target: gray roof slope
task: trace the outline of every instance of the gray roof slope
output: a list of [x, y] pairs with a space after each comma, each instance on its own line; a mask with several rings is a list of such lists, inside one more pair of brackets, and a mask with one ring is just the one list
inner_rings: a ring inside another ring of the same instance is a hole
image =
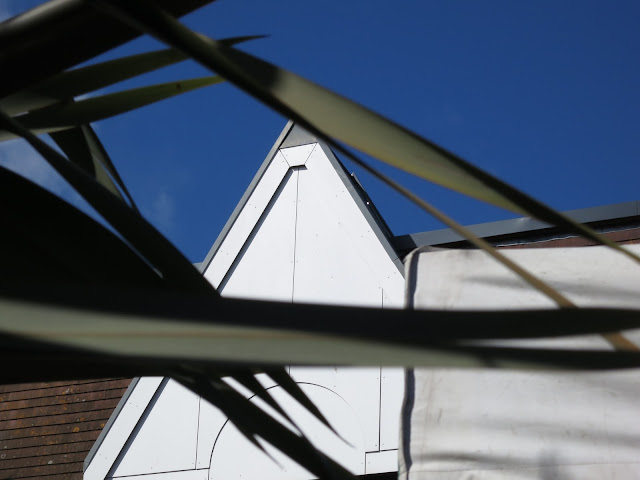
[[[472, 225], [468, 227], [473, 233], [482, 238], [498, 238], [504, 237], [505, 242], [509, 242], [508, 236], [518, 237], [518, 243], [540, 240], [544, 236], [550, 234], [559, 229], [546, 223], [527, 217]], [[634, 201], [582, 209], [573, 210], [564, 212], [569, 217], [579, 222], [584, 223], [611, 222], [617, 220], [628, 222], [635, 217], [640, 217], [640, 201]], [[399, 251], [411, 250], [422, 245], [439, 245], [465, 241], [462, 237], [450, 229], [436, 230], [393, 237], [394, 247]]]

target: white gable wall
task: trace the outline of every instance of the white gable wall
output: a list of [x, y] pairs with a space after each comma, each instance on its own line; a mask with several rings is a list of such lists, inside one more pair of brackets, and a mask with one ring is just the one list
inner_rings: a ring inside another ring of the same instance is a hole
[[[331, 152], [316, 141], [274, 150], [225, 230], [204, 275], [223, 295], [271, 300], [385, 307], [402, 307], [404, 279], [380, 229], [373, 221], [365, 201], [353, 192], [354, 187]], [[242, 438], [217, 409], [170, 380], [141, 417], [117, 459], [91, 461], [84, 478], [105, 478], [105, 468], [94, 468], [94, 463], [109, 464], [110, 478], [124, 478], [144, 474], [147, 480], [169, 478], [312, 478], [308, 474], [277, 453], [271, 453], [281, 464], [282, 468]], [[349, 447], [312, 419], [306, 418], [299, 406], [275, 385], [267, 384], [284, 405], [301, 417], [294, 417], [317, 446], [344, 464], [356, 474], [396, 471], [400, 405], [403, 388], [402, 370], [386, 368], [297, 368], [290, 368], [291, 375], [314, 400], [336, 428], [354, 447]], [[119, 435], [117, 428], [107, 436]]]
[[[275, 193], [267, 201], [264, 190], [255, 188], [217, 252], [237, 251], [235, 260], [214, 256], [205, 275], [224, 295], [271, 300], [383, 307], [400, 307], [403, 303], [403, 277], [382, 244], [378, 233], [363, 214], [362, 205], [358, 205], [343, 171], [330, 161], [328, 152], [318, 143], [280, 149], [262, 177], [271, 182], [277, 176], [271, 171], [276, 168], [282, 179], [279, 185], [270, 184]], [[334, 392], [347, 402], [358, 422], [363, 442], [360, 451], [352, 452], [358, 474], [394, 471], [397, 467], [398, 423], [403, 384], [402, 370], [387, 368], [346, 368], [314, 369], [295, 367], [290, 370], [295, 381], [308, 385], [317, 385]], [[255, 222], [248, 239], [241, 246], [236, 233], [239, 229], [249, 230], [249, 222]], [[243, 450], [254, 448], [238, 436]], [[283, 175], [280, 169], [283, 159], [290, 167]], [[303, 476], [284, 477], [278, 468], [276, 478], [311, 478]], [[210, 469], [216, 470], [215, 449]], [[255, 215], [255, 211], [263, 211], [261, 218]], [[251, 471], [244, 470], [244, 476], [251, 476]], [[218, 269], [229, 268], [225, 274]]]
[[[298, 171], [292, 170], [285, 174], [275, 195], [261, 217], [257, 221], [248, 238], [240, 248], [235, 259], [217, 287], [221, 294], [231, 297], [250, 297], [278, 301], [292, 301], [294, 270], [296, 202], [297, 181]], [[205, 273], [205, 277], [212, 281], [222, 274], [214, 269], [219, 265], [215, 256], [213, 264]], [[254, 208], [251, 204], [246, 208]]]
[[[401, 307], [403, 296], [403, 278], [382, 245], [320, 145], [316, 144], [281, 149], [263, 177], [272, 189], [270, 196], [263, 188], [255, 189], [205, 273], [205, 277], [225, 295], [270, 300], [369, 306], [385, 306]], [[285, 172], [280, 169], [285, 157], [296, 165]]]
[[383, 293], [386, 289], [390, 297], [402, 302], [403, 292], [402, 277], [344, 185], [319, 144], [315, 144], [314, 149], [305, 164], [305, 169], [300, 170], [298, 180], [298, 195], [296, 225], [296, 265], [294, 289], [294, 302], [331, 303], [349, 305], [382, 306]]
[[[175, 381], [166, 381], [161, 384], [151, 408], [146, 410], [144, 420], [128, 439], [127, 452], [113, 468], [113, 477], [128, 475], [141, 475], [161, 472], [194, 470], [196, 465], [196, 451], [197, 435], [193, 435], [198, 426], [199, 397]], [[170, 431], [170, 438], [165, 434]]]

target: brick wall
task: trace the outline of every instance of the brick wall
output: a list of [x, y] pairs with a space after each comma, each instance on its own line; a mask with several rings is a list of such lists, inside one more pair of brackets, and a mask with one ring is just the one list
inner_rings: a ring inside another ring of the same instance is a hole
[[132, 379], [107, 379], [64, 382], [0, 385], [0, 479], [42, 478], [48, 480], [82, 480], [83, 461]]

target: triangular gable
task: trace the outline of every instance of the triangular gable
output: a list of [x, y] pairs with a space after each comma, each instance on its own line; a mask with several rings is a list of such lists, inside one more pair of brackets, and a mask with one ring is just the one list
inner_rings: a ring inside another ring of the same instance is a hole
[[[204, 276], [225, 295], [287, 301], [366, 305], [373, 306], [370, 293], [377, 288], [383, 305], [400, 307], [402, 303], [402, 288], [399, 282], [403, 267], [389, 240], [390, 233], [356, 179], [349, 175], [330, 149], [298, 126], [288, 123], [278, 143], [267, 157], [203, 263]], [[389, 267], [394, 265], [397, 271], [389, 273]]]
[[[390, 233], [361, 187], [347, 172], [328, 147], [307, 132], [290, 122], [283, 131], [200, 267], [206, 277], [223, 295], [286, 301], [359, 305], [401, 308], [403, 301], [402, 265], [389, 240]], [[270, 469], [273, 478], [305, 478], [305, 473], [280, 459], [289, 473], [285, 475], [270, 459], [262, 463], [262, 455], [237, 434], [218, 410], [172, 381], [142, 378], [123, 407], [109, 430], [100, 441], [85, 473], [86, 479], [125, 478], [143, 474], [151, 479], [178, 478], [192, 479], [245, 477], [268, 478]], [[397, 468], [398, 421], [403, 387], [402, 370], [385, 368], [323, 369], [290, 368], [290, 372], [355, 448], [335, 450], [338, 440], [321, 432], [321, 427], [310, 425], [311, 437], [320, 439], [320, 447], [344, 463], [356, 474], [392, 471]], [[282, 396], [283, 406], [295, 408], [295, 403]], [[235, 471], [238, 465], [253, 466], [254, 470]], [[277, 398], [281, 393], [276, 385], [268, 385]], [[226, 452], [242, 451], [231, 458]]]

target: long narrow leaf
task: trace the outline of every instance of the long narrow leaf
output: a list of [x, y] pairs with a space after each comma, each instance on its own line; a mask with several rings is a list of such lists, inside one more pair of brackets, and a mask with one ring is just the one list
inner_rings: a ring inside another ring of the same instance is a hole
[[36, 281], [70, 285], [92, 285], [96, 288], [112, 285], [167, 291], [167, 286], [156, 272], [113, 233], [85, 214], [49, 192], [26, 179], [4, 168], [0, 168], [0, 203], [6, 207], [0, 210], [0, 220], [6, 233], [0, 236], [0, 263], [2, 270], [0, 285], [22, 284], [27, 287]]
[[[331, 425], [316, 406], [307, 396], [298, 385], [290, 376], [283, 367], [269, 367], [263, 371], [282, 388], [295, 399], [323, 424], [346, 443], [348, 443]], [[304, 432], [300, 429], [296, 423], [275, 400], [269, 393], [267, 389], [261, 384], [251, 372], [236, 372], [230, 376], [280, 414], [297, 429], [300, 434], [304, 436]]]
[[429, 141], [368, 109], [294, 74], [255, 57], [194, 33], [156, 5], [148, 1], [132, 2], [121, 0], [93, 0], [95, 5], [184, 52], [277, 111], [299, 123], [311, 132], [323, 138], [333, 137], [394, 166], [459, 192], [518, 213], [528, 215], [591, 239], [597, 243], [610, 246], [640, 263], [640, 257], [623, 249], [618, 245], [587, 227], [567, 217]]
[[137, 207], [102, 144], [90, 125], [82, 125], [74, 128], [53, 132], [49, 135], [66, 155], [69, 160], [77, 165], [112, 193], [124, 200], [123, 193], [128, 200], [131, 207], [137, 211]]
[[27, 383], [45, 381], [56, 381], [122, 377], [149, 376], [170, 376], [178, 367], [179, 363], [175, 359], [163, 360], [165, 359], [132, 356], [128, 357], [105, 356], [104, 354], [78, 349], [63, 348], [44, 342], [35, 341], [9, 335], [3, 333], [0, 337], [0, 362], [11, 367], [0, 370], [0, 384]]
[[[302, 434], [302, 432], [293, 419], [289, 415], [275, 400], [269, 393], [267, 389], [262, 385], [250, 371], [234, 373], [231, 378], [239, 383], [253, 394], [259, 398], [281, 415], [300, 433]], [[282, 366], [278, 368], [286, 375], [288, 375]]]
[[[382, 310], [370, 308], [337, 307], [209, 298], [176, 292], [157, 293], [132, 288], [70, 289], [43, 284], [41, 288], [32, 285], [5, 285], [0, 291], [0, 331], [11, 335], [58, 345], [62, 348], [79, 348], [111, 355], [214, 362], [258, 367], [276, 364], [311, 365], [364, 365], [483, 366], [486, 360], [477, 357], [475, 351], [478, 347], [469, 343], [469, 339], [532, 338], [548, 337], [558, 332], [598, 333], [640, 327], [640, 313], [636, 310], [594, 309], [464, 312]], [[640, 366], [640, 354], [636, 352], [566, 350], [568, 356], [560, 359], [565, 363], [553, 364], [543, 349], [525, 349], [529, 357], [509, 365], [530, 368], [570, 367], [583, 369]], [[512, 350], [501, 353], [499, 359], [508, 360]]]
[[[0, 85], [0, 97], [22, 90], [41, 81], [120, 45], [140, 35], [138, 31], [110, 17], [98, 13], [83, 0], [57, 0], [36, 7], [29, 11], [3, 22], [0, 26], [0, 71], [3, 75]], [[157, 4], [176, 16], [181, 16], [213, 1], [211, 0], [157, 0]]]
[[319, 478], [330, 479], [353, 479], [353, 475], [337, 463], [323, 453], [319, 451], [304, 437], [298, 436], [233, 389], [213, 388], [206, 379], [202, 378], [191, 382], [182, 380], [183, 385], [197, 393], [214, 405], [218, 406], [245, 435], [249, 432], [259, 436], [278, 449]]
[[308, 397], [295, 381], [293, 380], [287, 372], [280, 368], [265, 368], [264, 371], [268, 376], [282, 387], [288, 394], [302, 405], [320, 421], [337, 435], [339, 435], [337, 432], [313, 402]]
[[[60, 285], [53, 289], [45, 283], [39, 285], [35, 278], [28, 289], [23, 290], [9, 283], [4, 288], [4, 297], [26, 302], [30, 300], [64, 308], [110, 313], [114, 319], [120, 314], [143, 319], [148, 316], [159, 320], [166, 319], [170, 333], [177, 327], [171, 323], [179, 318], [202, 324], [235, 329], [256, 328], [256, 333], [271, 329], [344, 336], [350, 338], [405, 343], [409, 345], [429, 345], [441, 342], [498, 339], [526, 339], [594, 334], [640, 328], [640, 311], [636, 309], [600, 308], [519, 310], [513, 311], [480, 311], [404, 310], [296, 304], [216, 298], [206, 296], [166, 292], [160, 296], [153, 292], [126, 289], [113, 287], [108, 292], [93, 288], [67, 290]], [[109, 333], [109, 327], [87, 323], [78, 326], [78, 336], [83, 337], [93, 331], [97, 335]], [[69, 327], [68, 331], [61, 329], [55, 337], [74, 336], [75, 320], [70, 317], [62, 322]], [[180, 334], [187, 336], [199, 334], [194, 324]], [[29, 324], [12, 326], [16, 333], [28, 331]], [[144, 329], [152, 328], [143, 322], [139, 326]], [[114, 329], [114, 336], [125, 335]], [[211, 334], [218, 332], [214, 327]]]
[[[385, 175], [373, 168], [346, 149], [340, 148], [342, 152], [346, 154], [355, 162], [374, 176], [416, 204], [471, 243], [485, 252], [517, 275], [531, 286], [546, 296], [562, 308], [573, 308], [577, 307], [570, 300], [545, 282], [500, 253], [495, 247], [485, 240], [478, 237], [469, 229], [463, 226], [423, 199]], [[638, 346], [629, 340], [620, 332], [602, 334], [603, 338], [616, 349], [623, 350], [639, 350]]]
[[181, 61], [189, 57], [178, 51], [173, 49], [164, 49], [130, 56], [60, 73], [25, 91], [21, 91], [0, 100], [0, 108], [8, 114], [13, 115], [30, 111], [79, 96], [150, 71]]
[[166, 83], [138, 88], [86, 99], [81, 101], [42, 108], [15, 118], [27, 128], [40, 130], [81, 125], [101, 120], [193, 90], [222, 82], [223, 78], [216, 76], [199, 78]]
[[218, 297], [217, 293], [182, 254], [151, 225], [116, 198], [106, 189], [65, 158], [18, 123], [0, 111], [0, 127], [24, 138], [84, 198], [148, 261], [158, 269], [167, 283], [178, 289], [185, 289], [204, 293]]
[[244, 437], [264, 453], [268, 455], [266, 451], [258, 441], [256, 437], [254, 429], [247, 425], [245, 420], [237, 415], [239, 407], [235, 398], [230, 399], [227, 393], [233, 390], [229, 385], [224, 382], [220, 376], [213, 374], [209, 371], [206, 376], [200, 375], [195, 375], [190, 371], [189, 377], [177, 376], [174, 378], [195, 393], [196, 393], [212, 404], [216, 406], [230, 418]]
[[[150, 52], [128, 56], [60, 73], [26, 90], [21, 91], [0, 100], [0, 108], [9, 115], [13, 115], [44, 107], [63, 100], [67, 100], [164, 67], [171, 65], [189, 58], [186, 54], [174, 49], [163, 49]], [[231, 46], [239, 43], [263, 37], [264, 36], [242, 36], [219, 40], [223, 44]]]

